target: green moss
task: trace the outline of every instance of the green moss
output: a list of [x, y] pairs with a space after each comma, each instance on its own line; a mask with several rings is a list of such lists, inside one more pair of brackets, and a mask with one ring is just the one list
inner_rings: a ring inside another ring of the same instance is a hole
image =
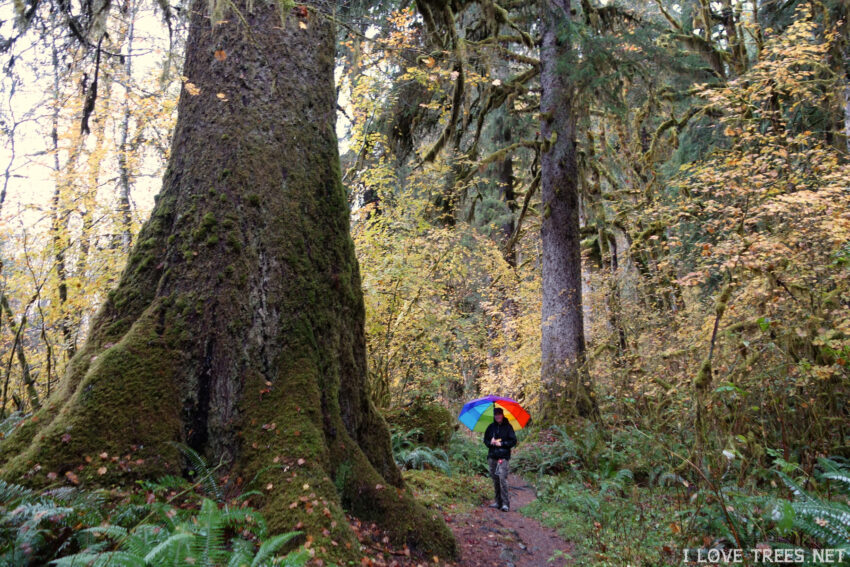
[[201, 224], [201, 227], [207, 230], [209, 230], [215, 226], [217, 221], [215, 215], [211, 212], [207, 212], [203, 217]]
[[219, 239], [218, 235], [214, 234], [212, 234], [207, 238], [206, 245], [211, 247], [216, 245], [219, 243]]
[[227, 235], [227, 244], [229, 248], [236, 252], [240, 251], [242, 247], [241, 242], [237, 234], [233, 232], [229, 232]]
[[487, 501], [492, 496], [492, 482], [484, 476], [448, 476], [438, 471], [424, 470], [410, 470], [403, 473], [405, 481], [412, 491], [415, 497], [428, 509], [441, 510], [451, 509], [456, 513], [465, 513]]
[[144, 271], [151, 267], [153, 263], [154, 259], [152, 256], [145, 256], [137, 264], [135, 269], [136, 273]]
[[247, 198], [248, 203], [252, 206], [255, 207], [259, 207], [261, 202], [260, 196], [256, 194], [249, 194]]
[[411, 405], [392, 409], [384, 414], [389, 424], [404, 431], [418, 430], [422, 432], [417, 441], [431, 447], [445, 448], [448, 444], [452, 434], [456, 428], [456, 419], [447, 409], [438, 404], [417, 398]]
[[712, 366], [710, 358], [706, 356], [701, 365], [694, 383], [695, 388], [699, 390], [704, 390], [710, 386], [712, 379]]
[[166, 442], [181, 439], [180, 405], [173, 393], [172, 375], [180, 357], [171, 351], [155, 330], [159, 304], [155, 304], [135, 323], [120, 342], [110, 346], [92, 358], [85, 374], [64, 403], [59, 404], [54, 418], [43, 423], [27, 448], [4, 464], [0, 476], [10, 481], [42, 486], [66, 479], [70, 482], [85, 484], [89, 482], [101, 485], [177, 472], [180, 458]]

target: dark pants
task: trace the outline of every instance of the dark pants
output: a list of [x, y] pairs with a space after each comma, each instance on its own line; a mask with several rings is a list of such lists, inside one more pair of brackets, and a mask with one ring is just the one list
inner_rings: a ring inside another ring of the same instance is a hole
[[507, 480], [509, 472], [509, 459], [496, 459], [488, 457], [490, 475], [493, 480], [496, 503], [500, 506], [510, 506], [510, 498], [508, 484]]

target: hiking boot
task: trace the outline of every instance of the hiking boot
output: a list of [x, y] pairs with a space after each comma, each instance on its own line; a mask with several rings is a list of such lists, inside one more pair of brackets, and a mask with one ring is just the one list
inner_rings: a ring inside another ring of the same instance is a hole
[[507, 505], [502, 505], [500, 509], [504, 512], [508, 512], [509, 510], [509, 506]]
[[497, 502], [494, 502], [489, 505], [490, 508], [499, 509], [503, 508], [502, 507], [502, 505]]

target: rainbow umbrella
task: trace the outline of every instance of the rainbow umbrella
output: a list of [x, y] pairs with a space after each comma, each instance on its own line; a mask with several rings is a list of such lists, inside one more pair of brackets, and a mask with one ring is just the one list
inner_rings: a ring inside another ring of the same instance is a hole
[[478, 432], [484, 432], [489, 424], [493, 422], [493, 410], [497, 407], [502, 408], [506, 419], [510, 422], [515, 431], [526, 426], [530, 420], [530, 416], [526, 410], [521, 407], [519, 403], [512, 399], [505, 397], [491, 395], [468, 402], [464, 405], [458, 417], [459, 421], [473, 431]]

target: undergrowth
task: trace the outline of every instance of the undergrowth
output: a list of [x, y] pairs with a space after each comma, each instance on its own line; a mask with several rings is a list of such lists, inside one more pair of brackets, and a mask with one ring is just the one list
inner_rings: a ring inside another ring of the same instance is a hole
[[[518, 452], [518, 466], [537, 486], [538, 499], [521, 511], [558, 530], [562, 537], [576, 544], [572, 560], [574, 565], [682, 565], [685, 550], [722, 550], [743, 549], [752, 560], [754, 549], [798, 549], [803, 564], [814, 564], [813, 550], [830, 549], [843, 552], [845, 561], [840, 565], [850, 565], [850, 466], [843, 458], [819, 458], [817, 468], [807, 472], [796, 463], [776, 457], [771, 468], [750, 476], [750, 482], [741, 483], [735, 472], [734, 453], [725, 454], [728, 466], [720, 472], [677, 460], [674, 441], [665, 438], [666, 450], [657, 439], [631, 431], [618, 432], [606, 438], [600, 435], [594, 440], [587, 432], [574, 438], [561, 429], [538, 433], [539, 438]], [[667, 460], [659, 457], [658, 451], [669, 451]]]
[[[247, 566], [254, 567], [278, 565], [293, 567], [305, 565], [311, 556], [306, 548], [292, 549], [301, 534], [297, 532], [270, 535], [262, 514], [248, 506], [244, 496], [225, 501], [212, 469], [197, 453], [186, 447], [181, 447], [192, 467], [191, 482], [181, 477], [167, 476], [155, 481], [140, 482], [135, 490], [86, 490], [73, 486], [57, 486], [38, 491], [0, 480], [0, 564], [7, 566], [51, 565], [124, 566], [195, 565], [204, 566]], [[73, 483], [73, 475], [66, 480]]]

